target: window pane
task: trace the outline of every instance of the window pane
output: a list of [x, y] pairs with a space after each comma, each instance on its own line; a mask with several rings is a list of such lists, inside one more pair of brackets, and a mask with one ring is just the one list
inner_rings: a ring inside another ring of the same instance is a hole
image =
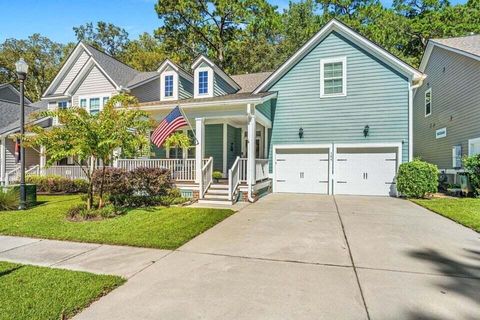
[[87, 102], [87, 100], [85, 99], [80, 99], [80, 107], [85, 108], [86, 108]]
[[428, 115], [431, 113], [431, 91], [429, 91], [425, 93], [425, 114]]
[[60, 101], [59, 103], [58, 101], [58, 105], [57, 103], [59, 109], [66, 109], [67, 107], [67, 102], [65, 101]]
[[324, 78], [342, 77], [343, 75], [343, 66], [342, 62], [337, 62], [333, 63], [328, 63], [324, 64]]
[[101, 105], [106, 106], [104, 105], [108, 102], [109, 98], [110, 97], [103, 97], [103, 104]]
[[168, 75], [166, 76], [165, 77], [165, 86], [164, 90], [165, 92], [165, 97], [172, 97], [173, 95], [173, 75]]
[[193, 131], [189, 130], [187, 131], [191, 142], [191, 146], [192, 147], [188, 148], [188, 152], [187, 157], [190, 158], [195, 158], [195, 136]]
[[199, 74], [199, 94], [207, 94], [208, 92], [208, 71], [200, 71]]
[[331, 94], [342, 93], [343, 91], [343, 81], [340, 77], [340, 79], [336, 79], [326, 80], [324, 82], [324, 93], [327, 94]]
[[93, 114], [97, 114], [100, 110], [100, 98], [91, 98], [89, 101], [90, 109], [90, 113]]

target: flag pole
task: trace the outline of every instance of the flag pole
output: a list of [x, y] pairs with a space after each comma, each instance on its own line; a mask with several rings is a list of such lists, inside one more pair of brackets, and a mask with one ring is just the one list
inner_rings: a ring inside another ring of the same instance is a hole
[[195, 133], [195, 131], [191, 125], [189, 120], [188, 118], [181, 107], [180, 106], [179, 104], [178, 107], [182, 115], [187, 122], [194, 136], [195, 141], [195, 145], [198, 145], [199, 143]]

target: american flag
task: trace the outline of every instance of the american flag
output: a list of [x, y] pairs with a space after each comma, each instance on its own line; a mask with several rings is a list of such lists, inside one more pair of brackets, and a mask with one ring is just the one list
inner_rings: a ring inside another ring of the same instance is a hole
[[178, 106], [177, 106], [167, 115], [154, 131], [151, 136], [151, 140], [156, 146], [160, 148], [167, 137], [173, 132], [177, 129], [188, 124], [187, 120], [184, 117]]

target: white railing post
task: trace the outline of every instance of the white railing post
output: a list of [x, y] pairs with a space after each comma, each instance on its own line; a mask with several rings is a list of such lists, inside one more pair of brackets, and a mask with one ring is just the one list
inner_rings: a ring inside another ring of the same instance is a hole
[[253, 202], [252, 192], [253, 186], [255, 183], [255, 169], [256, 147], [256, 120], [254, 112], [255, 112], [255, 108], [253, 104], [247, 104], [248, 124], [248, 140], [247, 163], [247, 173], [248, 195], [248, 200]]
[[0, 183], [7, 183], [5, 182], [6, 178], [6, 148], [5, 144], [6, 142], [6, 138], [4, 137], [2, 137], [0, 141]]
[[240, 166], [240, 157], [237, 156], [237, 157], [232, 166], [229, 170], [228, 173], [229, 193], [229, 200], [233, 201], [233, 196], [240, 182], [240, 176], [239, 172]]
[[196, 118], [195, 122], [196, 124], [195, 137], [196, 135], [196, 148], [195, 161], [196, 173], [195, 182], [199, 184], [199, 198], [202, 199], [203, 197], [202, 192], [203, 194], [203, 169], [204, 147], [205, 127], [204, 122], [204, 118]]

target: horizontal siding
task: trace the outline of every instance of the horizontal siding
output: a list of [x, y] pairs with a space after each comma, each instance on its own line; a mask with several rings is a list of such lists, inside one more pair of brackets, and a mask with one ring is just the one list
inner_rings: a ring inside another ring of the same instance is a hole
[[159, 101], [160, 99], [160, 78], [157, 78], [131, 90], [130, 94], [134, 95], [138, 99], [140, 103], [144, 102]]
[[263, 115], [266, 117], [271, 120], [272, 118], [272, 100], [268, 100], [261, 104], [257, 106], [256, 105], [256, 110], [257, 110]]
[[212, 124], [210, 125], [205, 125], [205, 158], [213, 157], [213, 164], [214, 170], [217, 170], [223, 172], [223, 124]]
[[63, 94], [64, 92], [74, 79], [77, 75], [78, 73], [85, 64], [90, 56], [84, 51], [79, 55], [79, 56], [72, 66], [68, 71], [54, 92], [56, 94]]
[[214, 90], [214, 96], [221, 96], [227, 94], [235, 93], [237, 91], [229, 85], [224, 79], [217, 74], [214, 73], [214, 82], [213, 86]]
[[[452, 146], [461, 145], [463, 155], [468, 155], [468, 140], [480, 137], [480, 63], [475, 60], [434, 46], [425, 72], [428, 76], [423, 85], [417, 89], [414, 99], [414, 155], [422, 158], [426, 161], [436, 164], [440, 169], [449, 169], [453, 167], [452, 158]], [[424, 94], [427, 89], [432, 88], [432, 114], [425, 118], [424, 103]], [[436, 129], [447, 128], [447, 137], [438, 139], [435, 138]]]
[[[227, 126], [227, 170], [231, 168], [236, 158], [236, 157], [241, 155], [241, 128], [236, 128], [232, 126], [228, 125]], [[232, 145], [233, 147], [233, 152], [232, 149]]]
[[181, 99], [187, 99], [193, 97], [193, 84], [190, 80], [185, 78], [180, 75], [179, 74], [178, 80], [179, 78], [178, 89], [178, 98]]
[[78, 106], [78, 97], [82, 95], [90, 95], [98, 93], [114, 93], [116, 92], [115, 88], [112, 84], [95, 65], [91, 70], [77, 89], [72, 98], [72, 103], [74, 106]]
[[[331, 33], [276, 83], [268, 90], [278, 92], [278, 97], [274, 107], [272, 136], [270, 146], [284, 144], [354, 143], [385, 142], [403, 142], [403, 161], [408, 161], [408, 79], [337, 33]], [[320, 58], [347, 57], [347, 96], [341, 97], [320, 98]], [[365, 125], [370, 126], [370, 135], [366, 138], [362, 135]], [[299, 128], [304, 128], [304, 136], [301, 140], [298, 135]]]
[[[5, 147], [6, 155], [6, 173], [10, 172], [17, 166], [15, 156], [15, 142], [11, 139], [6, 139]], [[31, 148], [26, 148], [25, 153], [25, 160], [27, 169], [35, 165], [39, 165], [39, 153], [35, 150]]]

